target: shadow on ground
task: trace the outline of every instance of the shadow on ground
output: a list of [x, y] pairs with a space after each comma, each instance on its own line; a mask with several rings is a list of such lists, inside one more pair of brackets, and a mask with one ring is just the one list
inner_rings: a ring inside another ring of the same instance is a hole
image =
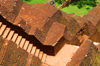
[[[79, 9], [80, 9], [85, 6], [89, 6], [94, 7], [96, 6], [98, 2], [95, 0], [78, 0], [80, 1], [76, 1], [71, 4], [71, 5], [75, 6], [73, 5], [77, 5]], [[88, 7], [87, 10], [89, 9]]]

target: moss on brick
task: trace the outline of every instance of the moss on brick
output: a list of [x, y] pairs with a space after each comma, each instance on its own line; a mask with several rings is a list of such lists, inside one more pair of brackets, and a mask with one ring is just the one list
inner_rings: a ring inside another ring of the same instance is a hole
[[2, 46], [4, 43], [4, 39], [2, 39], [1, 35], [0, 37], [0, 49], [1, 51]]
[[88, 55], [80, 65], [81, 66], [100, 66], [100, 51], [96, 51], [95, 49], [91, 49], [92, 51], [92, 52], [88, 54]]
[[8, 45], [8, 47], [3, 60], [2, 62], [3, 66], [14, 66], [12, 65], [17, 66], [25, 66], [27, 61], [28, 53], [24, 50], [20, 48], [17, 48], [16, 44], [11, 41], [10, 41]]
[[33, 56], [32, 61], [30, 66], [41, 66], [41, 64], [42, 64], [40, 59], [37, 57]]

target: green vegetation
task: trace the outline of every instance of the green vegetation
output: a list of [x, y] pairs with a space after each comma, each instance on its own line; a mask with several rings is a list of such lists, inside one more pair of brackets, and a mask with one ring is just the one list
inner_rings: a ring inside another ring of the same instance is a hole
[[56, 6], [57, 7], [61, 5], [60, 3], [55, 2]]
[[85, 59], [81, 65], [84, 66], [100, 66], [100, 51], [96, 51], [95, 49], [91, 50], [94, 52], [90, 53], [88, 57], [86, 58]]
[[[39, 4], [48, 2], [50, 0], [22, 0], [20, 1], [27, 2], [29, 4]], [[58, 4], [62, 4], [65, 0], [56, 0], [54, 1]]]
[[66, 0], [54, 0], [56, 3], [61, 4]]
[[60, 9], [63, 11], [67, 13], [67, 14], [76, 13], [74, 14], [79, 15], [84, 14], [84, 15], [88, 13], [93, 7], [87, 6], [83, 7], [80, 9], [76, 6], [78, 5], [72, 6], [74, 5], [68, 5], [70, 6]]
[[75, 2], [71, 3], [68, 7], [62, 8], [61, 10], [69, 14], [74, 13], [77, 15], [81, 15], [81, 14], [85, 15], [86, 14], [94, 7], [99, 3], [100, 3], [100, 0], [82, 0]]
[[[59, 9], [67, 13], [68, 14], [75, 13], [77, 15], [82, 15], [80, 14], [85, 15], [86, 14], [94, 7], [99, 3], [100, 3], [100, 0], [79, 0], [81, 1], [74, 2], [72, 3], [68, 6], [64, 8]], [[39, 4], [48, 2], [50, 0], [22, 0], [23, 2], [27, 2], [29, 4]], [[61, 4], [62, 3], [66, 0], [55, 0], [56, 7], [60, 6]]]
[[39, 4], [48, 2], [48, 0], [20, 0], [29, 4]]

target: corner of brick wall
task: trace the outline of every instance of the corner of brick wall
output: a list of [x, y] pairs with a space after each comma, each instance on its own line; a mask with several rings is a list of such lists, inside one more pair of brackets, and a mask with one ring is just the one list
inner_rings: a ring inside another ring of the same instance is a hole
[[66, 66], [81, 66], [79, 65], [83, 62], [81, 61], [84, 61], [84, 57], [85, 59], [89, 53], [93, 51], [92, 50], [96, 49], [96, 47], [94, 46], [92, 41], [88, 39], [85, 39], [84, 41], [76, 52], [73, 56], [70, 62], [68, 62]]

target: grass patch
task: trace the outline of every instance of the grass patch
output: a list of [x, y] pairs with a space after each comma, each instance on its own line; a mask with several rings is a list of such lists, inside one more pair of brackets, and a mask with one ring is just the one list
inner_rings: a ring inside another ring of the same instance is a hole
[[40, 4], [48, 2], [48, 0], [20, 0], [29, 4]]
[[[94, 7], [99, 3], [100, 3], [100, 0], [81, 0], [79, 1], [71, 3], [68, 7], [66, 7], [59, 10], [61, 10], [68, 14], [75, 13], [77, 15], [82, 15], [80, 14], [85, 15], [86, 14]], [[20, 0], [29, 4], [39, 4], [48, 2], [50, 0]], [[56, 7], [60, 6], [61, 4], [57, 1], [55, 0]]]
[[60, 9], [68, 14], [75, 13], [77, 15], [81, 15], [81, 14], [85, 15], [86, 14], [94, 7], [99, 3], [100, 3], [100, 0], [90, 0], [92, 1], [88, 0], [79, 0], [81, 1], [71, 3], [68, 7], [67, 7]]
[[88, 13], [93, 7], [86, 6], [80, 9], [76, 6], [70, 5], [69, 6], [62, 9], [60, 9], [68, 14], [75, 13], [76, 15], [80, 15], [83, 14], [84, 15]]
[[55, 2], [56, 7], [61, 6], [59, 5], [62, 5], [57, 2]]

